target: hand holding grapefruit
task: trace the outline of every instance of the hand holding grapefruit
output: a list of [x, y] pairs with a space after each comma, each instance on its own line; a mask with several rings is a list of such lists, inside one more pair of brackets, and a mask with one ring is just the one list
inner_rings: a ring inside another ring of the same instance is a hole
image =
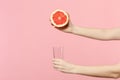
[[60, 27], [64, 27], [68, 24], [69, 20], [69, 18], [68, 13], [62, 10], [58, 9], [56, 10], [51, 13], [50, 20], [52, 25], [59, 28]]
[[70, 15], [66, 12], [62, 10], [58, 9], [56, 10], [51, 13], [50, 20], [52, 25], [56, 27], [55, 28], [62, 31], [71, 33], [73, 30], [74, 26], [71, 21], [70, 19]]

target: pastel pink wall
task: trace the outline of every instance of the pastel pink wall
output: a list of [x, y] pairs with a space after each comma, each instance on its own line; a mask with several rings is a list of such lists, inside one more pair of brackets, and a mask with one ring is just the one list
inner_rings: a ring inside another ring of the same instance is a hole
[[74, 24], [88, 27], [105, 28], [116, 27], [120, 26], [120, 4], [119, 6], [120, 0], [0, 0], [0, 80], [106, 80], [108, 79], [100, 78], [95, 78], [86, 76], [67, 74], [61, 73], [53, 69], [52, 64], [52, 46], [58, 45], [62, 45], [65, 49], [64, 53], [65, 57], [65, 60], [67, 60], [73, 63], [83, 65], [106, 65], [119, 63], [120, 59], [120, 41], [102, 41], [90, 39], [83, 37], [65, 33], [62, 32], [57, 30], [52, 26], [51, 26], [49, 21], [50, 13], [54, 10], [58, 8], [62, 9], [66, 11], [71, 15], [71, 19]]

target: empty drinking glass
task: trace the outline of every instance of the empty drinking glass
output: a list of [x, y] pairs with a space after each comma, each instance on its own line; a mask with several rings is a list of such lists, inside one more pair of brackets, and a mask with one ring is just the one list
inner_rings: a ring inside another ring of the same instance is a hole
[[53, 58], [63, 59], [64, 58], [63, 51], [63, 47], [59, 46], [55, 46], [54, 48], [53, 46]]

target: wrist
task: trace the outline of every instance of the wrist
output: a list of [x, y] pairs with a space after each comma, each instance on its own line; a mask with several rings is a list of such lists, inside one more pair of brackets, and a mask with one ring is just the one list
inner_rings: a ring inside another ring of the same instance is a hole
[[81, 66], [77, 65], [76, 67], [76, 71], [75, 74], [79, 74], [83, 75], [84, 73], [84, 68]]
[[76, 34], [77, 28], [78, 27], [73, 25], [71, 28], [71, 33]]
[[71, 28], [70, 33], [75, 33], [75, 30], [76, 26], [72, 25]]
[[80, 66], [76, 65], [74, 65], [74, 74], [80, 74]]

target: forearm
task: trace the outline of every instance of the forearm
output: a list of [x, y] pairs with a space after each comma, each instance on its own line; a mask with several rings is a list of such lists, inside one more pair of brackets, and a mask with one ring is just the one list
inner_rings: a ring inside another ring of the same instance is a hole
[[[94, 66], [96, 67], [90, 66], [92, 67], [88, 66], [89, 67], [85, 66], [78, 66], [77, 73], [78, 74], [89, 76], [97, 77], [110, 78], [119, 78], [119, 74], [120, 76], [119, 71], [118, 67], [114, 66]], [[119, 65], [119, 67], [120, 67], [120, 66]]]
[[74, 26], [71, 33], [78, 35], [87, 37], [96, 39], [101, 40], [109, 40], [113, 39], [112, 36], [114, 35], [113, 30], [114, 29], [102, 29], [98, 28], [100, 29], [96, 28], [92, 28], [82, 27]]

